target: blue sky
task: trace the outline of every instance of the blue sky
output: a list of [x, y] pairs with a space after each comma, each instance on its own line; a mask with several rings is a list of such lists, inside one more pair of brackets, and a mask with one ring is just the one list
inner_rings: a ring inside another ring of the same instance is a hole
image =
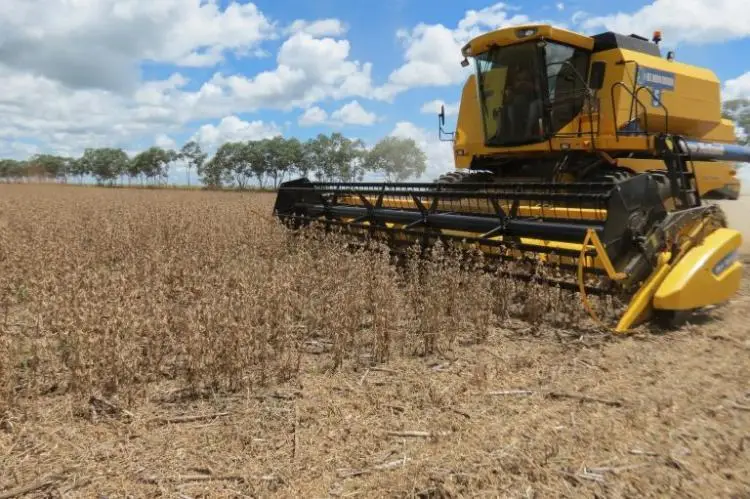
[[[334, 18], [342, 20], [349, 28], [344, 38], [351, 43], [351, 59], [373, 63], [372, 77], [375, 83], [385, 83], [391, 71], [403, 63], [404, 45], [396, 36], [398, 30], [410, 30], [419, 24], [442, 25], [453, 30], [469, 9], [480, 10], [495, 4], [487, 1], [439, 2], [424, 0], [393, 0], [382, 2], [354, 2], [343, 0], [307, 1], [297, 0], [276, 2], [259, 0], [254, 3], [272, 18], [290, 23], [297, 19], [321, 19]], [[371, 126], [350, 125], [336, 128], [348, 134], [372, 142], [389, 133], [398, 121], [407, 121], [437, 134], [436, 115], [419, 112], [421, 107], [432, 100], [457, 101], [462, 88], [459, 84], [409, 89], [390, 102], [358, 100], [368, 111], [376, 113], [382, 120]], [[750, 53], [750, 37], [701, 43], [683, 43], [675, 47], [681, 61], [712, 68], [722, 81], [736, 78], [750, 70], [750, 60], [741, 55]], [[619, 12], [631, 13], [655, 2], [642, 1], [629, 1], [627, 9], [613, 9], [608, 2], [585, 0], [559, 2], [532, 0], [508, 5], [509, 14], [523, 14], [534, 20], [543, 20], [574, 28], [581, 25], [571, 20], [576, 13], [584, 12], [590, 17], [610, 15]], [[251, 75], [275, 68], [275, 63], [272, 54], [276, 53], [284, 39], [264, 43], [263, 48], [272, 56], [260, 59], [237, 59], [230, 56], [225, 63], [213, 68], [223, 72]], [[331, 131], [331, 126], [311, 127], [296, 126], [300, 111], [283, 112], [272, 110], [263, 110], [259, 112], [237, 114], [244, 120], [260, 119], [277, 123], [292, 122], [285, 132], [303, 138]], [[187, 71], [182, 73], [197, 81], [211, 75], [211, 70]], [[157, 77], [166, 77], [174, 69], [161, 66], [147, 72]], [[329, 113], [336, 108], [339, 101], [329, 100], [318, 104]], [[643, 31], [638, 33], [650, 37], [651, 31]], [[189, 129], [182, 134], [183, 139], [193, 130]], [[455, 53], [456, 65], [461, 58]], [[229, 0], [222, 0], [223, 5], [229, 4]]]
[[[154, 144], [177, 148], [190, 139], [200, 140], [209, 151], [224, 141], [282, 134], [304, 138], [337, 130], [371, 144], [390, 133], [415, 138], [428, 154], [431, 174], [451, 168], [450, 146], [437, 140], [436, 100], [456, 104], [466, 72], [460, 68], [460, 46], [470, 37], [506, 24], [543, 21], [592, 34], [610, 29], [649, 36], [655, 28], [663, 30], [665, 46], [675, 49], [679, 60], [713, 69], [725, 84], [726, 97], [750, 97], [750, 18], [744, 0], [638, 0], [614, 4], [589, 0], [516, 2], [399, 0], [375, 2], [280, 0], [276, 1], [196, 0], [82, 0], [78, 9], [61, 0], [5, 0], [0, 20], [5, 29], [0, 41], [0, 85], [6, 90], [0, 97], [0, 155], [20, 157], [42, 151], [76, 155], [89, 146], [115, 145], [133, 152]], [[449, 129], [455, 117], [448, 116]]]

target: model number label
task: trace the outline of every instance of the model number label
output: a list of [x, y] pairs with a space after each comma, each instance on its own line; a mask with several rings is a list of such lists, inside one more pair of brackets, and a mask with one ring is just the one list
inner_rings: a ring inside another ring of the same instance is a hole
[[674, 90], [675, 86], [675, 74], [668, 72], [649, 68], [641, 67], [638, 71], [638, 77], [637, 81], [638, 85], [646, 86], [653, 89], [664, 90]]
[[731, 265], [738, 259], [738, 251], [736, 250], [731, 252], [725, 256], [715, 264], [712, 270], [712, 273], [717, 276], [721, 274]]
[[675, 75], [674, 73], [643, 67], [638, 68], [637, 86], [644, 86], [650, 88], [652, 92], [652, 106], [656, 107], [660, 106], [661, 102], [662, 92], [675, 90]]

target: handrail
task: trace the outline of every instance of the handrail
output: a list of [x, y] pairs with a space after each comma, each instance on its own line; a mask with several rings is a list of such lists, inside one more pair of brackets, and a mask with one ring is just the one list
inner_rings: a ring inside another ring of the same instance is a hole
[[[616, 140], [619, 140], [619, 135], [625, 132], [620, 132], [618, 128], [617, 111], [617, 107], [614, 96], [615, 87], [621, 86], [631, 97], [631, 111], [628, 117], [630, 122], [637, 118], [637, 106], [639, 105], [643, 108], [644, 124], [645, 129], [648, 130], [648, 114], [646, 106], [638, 98], [622, 81], [618, 81], [613, 83], [610, 90], [611, 96], [615, 136]], [[635, 117], [633, 114], [633, 103], [636, 103], [636, 110]], [[647, 131], [644, 135], [648, 135]]]
[[667, 107], [663, 103], [661, 99], [657, 99], [656, 95], [651, 88], [643, 85], [636, 90], [635, 95], [637, 97], [640, 91], [644, 90], [644, 89], [648, 91], [654, 101], [658, 101], [660, 107], [664, 110], [665, 116], [665, 128], [664, 133], [669, 134], [669, 113]]

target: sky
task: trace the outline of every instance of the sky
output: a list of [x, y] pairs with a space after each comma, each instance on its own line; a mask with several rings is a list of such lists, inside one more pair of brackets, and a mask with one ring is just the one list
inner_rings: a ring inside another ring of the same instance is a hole
[[149, 0], [2, 0], [0, 7], [0, 157], [22, 158], [40, 152], [79, 156], [86, 147], [122, 147], [131, 154], [153, 145], [180, 148], [187, 140], [197, 140], [209, 153], [225, 141], [259, 139], [280, 134], [304, 139], [334, 130], [372, 145], [387, 134], [413, 138], [428, 155], [427, 179], [453, 168], [450, 143], [438, 141], [437, 113], [441, 102], [447, 106], [447, 129], [453, 129], [461, 87], [471, 68], [462, 69], [460, 49], [471, 37], [502, 26], [530, 22], [546, 22], [590, 34], [611, 30], [650, 37], [655, 28], [663, 31], [663, 50], [676, 50], [677, 60], [711, 68], [722, 81], [724, 98], [750, 97], [750, 13], [745, 0], [631, 0], [614, 4], [598, 0], [486, 2], [480, 1], [388, 0], [364, 2], [336, 0]]

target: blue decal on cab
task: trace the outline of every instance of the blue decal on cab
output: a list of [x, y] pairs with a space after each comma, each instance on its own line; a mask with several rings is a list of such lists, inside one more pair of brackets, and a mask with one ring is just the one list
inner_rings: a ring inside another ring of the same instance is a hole
[[637, 83], [638, 87], [645, 86], [651, 89], [652, 93], [652, 106], [656, 107], [660, 106], [662, 91], [673, 91], [675, 88], [675, 73], [644, 67], [640, 67], [638, 70]]
[[739, 255], [737, 250], [734, 250], [726, 255], [715, 264], [712, 270], [712, 273], [717, 276], [721, 275], [724, 271], [728, 269], [733, 263], [739, 259]]

